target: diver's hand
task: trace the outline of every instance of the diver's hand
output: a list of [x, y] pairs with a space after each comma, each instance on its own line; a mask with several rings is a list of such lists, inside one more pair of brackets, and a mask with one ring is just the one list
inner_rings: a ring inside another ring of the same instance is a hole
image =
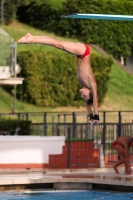
[[93, 117], [90, 118], [91, 121], [91, 125], [98, 125], [100, 120], [99, 117], [99, 115], [95, 115], [94, 113]]
[[98, 125], [99, 124], [99, 120], [93, 120], [95, 119], [91, 120], [91, 125]]

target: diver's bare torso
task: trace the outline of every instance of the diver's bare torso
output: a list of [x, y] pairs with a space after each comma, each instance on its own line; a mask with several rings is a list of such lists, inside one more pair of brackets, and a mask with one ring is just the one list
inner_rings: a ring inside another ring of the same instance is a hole
[[83, 58], [77, 57], [77, 77], [79, 82], [83, 87], [87, 87], [87, 88], [91, 89], [91, 87], [90, 82], [95, 81], [94, 77], [90, 64], [90, 55], [87, 56]]

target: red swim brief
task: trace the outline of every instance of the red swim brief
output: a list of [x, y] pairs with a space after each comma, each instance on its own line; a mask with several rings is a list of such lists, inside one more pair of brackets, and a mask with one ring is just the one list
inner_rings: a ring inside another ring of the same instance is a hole
[[78, 56], [78, 57], [83, 58], [90, 54], [90, 48], [87, 44], [83, 43], [85, 45], [86, 49], [83, 55]]
[[112, 144], [112, 148], [113, 147], [118, 144], [115, 140]]

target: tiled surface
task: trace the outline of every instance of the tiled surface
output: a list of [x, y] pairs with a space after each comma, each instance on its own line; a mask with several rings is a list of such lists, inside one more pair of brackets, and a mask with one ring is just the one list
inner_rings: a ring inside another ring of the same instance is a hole
[[0, 169], [0, 185], [16, 185], [38, 183], [47, 183], [68, 182], [95, 183], [107, 184], [112, 185], [129, 186], [133, 186], [133, 174], [129, 175], [124, 175], [124, 168], [120, 168], [119, 173], [119, 175], [115, 174], [115, 173], [111, 167], [111, 169], [107, 168], [96, 168], [92, 169], [77, 169], [53, 170], [40, 170], [36, 169], [28, 170], [25, 169], [21, 170], [9, 170], [11, 169], [5, 170]]
[[[71, 162], [70, 168], [76, 168], [78, 169], [82, 167], [84, 168], [93, 167], [97, 167], [99, 164], [99, 149], [94, 149], [94, 142], [90, 141], [81, 141], [83, 142], [77, 141], [78, 142], [74, 141], [76, 142], [71, 142], [70, 159], [70, 164]], [[68, 144], [67, 141], [63, 147], [63, 151], [62, 154], [56, 154], [58, 155], [52, 154], [54, 155], [49, 155], [49, 161], [48, 168], [55, 169], [63, 169], [67, 168], [68, 162]]]

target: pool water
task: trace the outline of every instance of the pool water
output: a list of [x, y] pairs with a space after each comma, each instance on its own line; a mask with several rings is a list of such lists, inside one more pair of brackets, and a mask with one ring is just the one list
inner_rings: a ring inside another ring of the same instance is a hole
[[0, 200], [126, 200], [124, 199], [129, 200], [133, 199], [133, 193], [112, 192], [94, 190], [89, 190], [91, 191], [56, 191], [48, 192], [50, 191], [36, 192], [31, 193], [13, 192], [0, 192]]

